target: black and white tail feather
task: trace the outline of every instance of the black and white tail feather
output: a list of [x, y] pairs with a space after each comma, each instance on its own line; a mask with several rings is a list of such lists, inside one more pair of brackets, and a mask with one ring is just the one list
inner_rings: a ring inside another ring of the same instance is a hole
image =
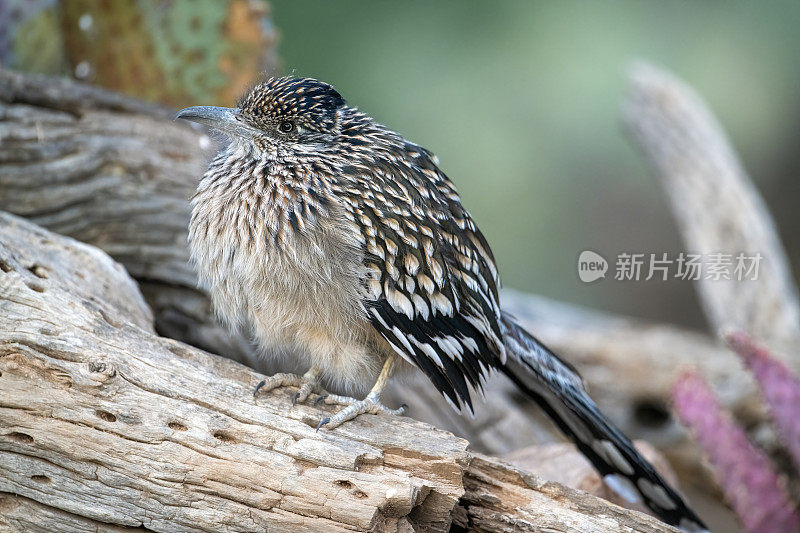
[[707, 531], [706, 526], [635, 448], [630, 440], [603, 415], [584, 389], [582, 381], [575, 370], [519, 325], [510, 315], [503, 312], [500, 323], [507, 352], [506, 362], [499, 369], [545, 410], [563, 432], [571, 438], [582, 453], [590, 460], [609, 486], [624, 498], [634, 503], [643, 503], [664, 521], [689, 532]]

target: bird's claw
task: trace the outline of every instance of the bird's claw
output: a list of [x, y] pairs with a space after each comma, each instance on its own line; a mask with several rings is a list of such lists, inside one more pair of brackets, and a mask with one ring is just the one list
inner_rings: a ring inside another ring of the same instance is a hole
[[330, 417], [323, 417], [325, 418], [321, 419], [316, 428], [316, 432], [318, 432], [321, 427], [329, 422], [330, 422]]
[[266, 385], [267, 381], [268, 380], [264, 379], [259, 382], [255, 388], [253, 394], [254, 398], [258, 396], [259, 391]]
[[312, 379], [309, 379], [304, 376], [303, 382], [298, 392], [294, 395], [292, 403], [293, 407], [298, 402], [302, 403], [307, 400], [311, 393], [320, 393], [324, 392], [320, 386], [316, 378]]
[[378, 394], [371, 392], [365, 399], [361, 400], [344, 396], [329, 394], [321, 395], [315, 402], [315, 404], [321, 403], [345, 405], [345, 407], [331, 417], [326, 417], [321, 420], [317, 426], [316, 431], [325, 426], [329, 429], [333, 429], [345, 422], [353, 419], [362, 414], [378, 414], [383, 413], [397, 415], [402, 415], [406, 408], [406, 404], [401, 405], [398, 409], [392, 409], [381, 404]]
[[258, 383], [254, 391], [254, 398], [261, 392], [268, 392], [280, 387], [285, 387], [290, 386], [299, 388], [299, 391], [292, 397], [292, 406], [294, 406], [299, 402], [304, 402], [312, 392], [322, 392], [322, 391], [315, 373], [310, 372], [303, 376], [292, 374], [280, 373], [267, 378]]
[[322, 394], [315, 399], [314, 403], [315, 407], [324, 402], [329, 395], [330, 394]]

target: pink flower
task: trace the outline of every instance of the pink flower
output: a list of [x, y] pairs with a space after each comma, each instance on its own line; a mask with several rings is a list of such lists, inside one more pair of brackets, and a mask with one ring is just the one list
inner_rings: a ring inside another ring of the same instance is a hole
[[746, 531], [760, 533], [798, 531], [800, 527], [800, 519], [782, 483], [766, 455], [751, 444], [741, 428], [735, 424], [729, 414], [721, 409], [708, 385], [697, 373], [686, 373], [679, 378], [673, 388], [673, 398], [679, 417], [689, 427], [698, 443], [702, 447], [713, 467], [727, 499], [739, 517]]
[[800, 471], [800, 417], [798, 413], [800, 409], [800, 380], [781, 362], [770, 356], [766, 349], [755, 344], [749, 336], [742, 332], [735, 332], [725, 336], [726, 340], [733, 349], [742, 356], [745, 364], [757, 380], [763, 396], [774, 419], [778, 434], [786, 446], [794, 461], [796, 468]]

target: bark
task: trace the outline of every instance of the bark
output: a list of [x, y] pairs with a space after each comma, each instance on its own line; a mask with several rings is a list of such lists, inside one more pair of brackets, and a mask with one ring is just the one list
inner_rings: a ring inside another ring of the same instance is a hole
[[365, 415], [332, 431], [315, 431], [316, 422], [331, 411], [327, 406], [291, 405], [294, 389], [283, 389], [254, 399], [252, 390], [263, 376], [236, 362], [158, 335], [137, 285], [117, 263], [95, 247], [52, 233], [17, 217], [0, 212], [0, 509], [0, 524], [4, 529], [34, 531], [120, 531], [130, 528], [157, 531], [376, 531], [447, 530], [454, 516], [458, 524], [485, 531], [675, 531], [651, 517], [521, 471], [501, 461], [469, 452], [466, 440], [405, 417]]

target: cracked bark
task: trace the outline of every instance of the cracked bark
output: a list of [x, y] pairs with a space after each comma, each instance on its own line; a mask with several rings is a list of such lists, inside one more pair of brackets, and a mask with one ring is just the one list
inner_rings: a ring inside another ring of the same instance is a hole
[[538, 531], [545, 526], [551, 531], [675, 531], [650, 516], [622, 508], [591, 495], [539, 479], [496, 459], [470, 453], [465, 440], [410, 418], [366, 415], [333, 431], [315, 431], [316, 423], [329, 409], [306, 404], [291, 408], [292, 388], [254, 399], [252, 392], [262, 375], [236, 362], [157, 335], [149, 308], [126, 270], [95, 247], [53, 233], [15, 216], [0, 212], [0, 510], [0, 526], [16, 531], [123, 531], [136, 528], [157, 531], [375, 531], [448, 530], [454, 516], [457, 524], [485, 531]]

